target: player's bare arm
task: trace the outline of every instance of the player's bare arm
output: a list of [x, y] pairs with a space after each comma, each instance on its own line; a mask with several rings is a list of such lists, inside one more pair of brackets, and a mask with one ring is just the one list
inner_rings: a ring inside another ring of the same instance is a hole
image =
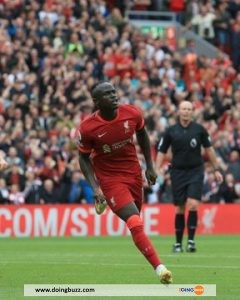
[[[91, 155], [89, 153], [85, 153], [79, 152], [79, 162], [81, 170], [83, 174], [92, 187], [94, 191], [94, 194], [95, 202], [99, 204], [104, 203], [106, 199], [99, 185], [96, 180], [95, 176], [89, 156]], [[96, 209], [98, 211], [96, 212], [100, 214], [101, 212]]]
[[209, 147], [205, 149], [209, 159], [213, 167], [214, 167], [216, 180], [219, 182], [217, 183], [222, 183], [223, 181], [223, 177], [220, 171], [220, 170], [217, 160], [216, 154], [214, 149], [211, 145], [211, 147]]
[[165, 157], [165, 153], [159, 152], [158, 152], [156, 160], [156, 167], [157, 173], [159, 173], [162, 166], [163, 161]]
[[147, 168], [145, 174], [149, 185], [153, 185], [156, 183], [157, 175], [153, 167], [152, 159], [151, 156], [150, 143], [148, 135], [146, 131], [145, 127], [139, 131], [136, 132], [136, 135], [138, 143], [141, 149], [145, 159]]

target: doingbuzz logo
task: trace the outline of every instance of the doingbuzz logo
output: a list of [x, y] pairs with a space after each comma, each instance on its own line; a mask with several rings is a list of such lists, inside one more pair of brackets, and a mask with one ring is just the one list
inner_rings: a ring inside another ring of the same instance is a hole
[[204, 287], [200, 285], [198, 285], [192, 288], [179, 288], [179, 292], [182, 293], [194, 293], [194, 294], [199, 296], [203, 294], [204, 292]]
[[194, 293], [197, 295], [202, 295], [204, 292], [204, 287], [199, 285], [197, 286], [195, 286], [194, 289]]

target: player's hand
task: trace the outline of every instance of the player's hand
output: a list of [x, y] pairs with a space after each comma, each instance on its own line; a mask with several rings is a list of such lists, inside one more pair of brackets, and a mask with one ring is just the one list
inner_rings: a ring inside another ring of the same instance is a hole
[[101, 204], [99, 203], [103, 203], [107, 200], [106, 199], [100, 187], [96, 189], [94, 189], [94, 198], [96, 203]]
[[148, 168], [145, 173], [146, 178], [149, 186], [152, 185], [154, 185], [155, 184], [157, 179], [157, 175], [153, 168]]
[[0, 157], [0, 171], [6, 170], [6, 169], [10, 167], [10, 165], [3, 159], [5, 158]]
[[223, 177], [221, 173], [222, 172], [216, 171], [215, 171], [214, 175], [215, 173], [215, 177], [218, 183], [221, 184], [223, 181]]
[[94, 190], [95, 207], [96, 213], [99, 215], [103, 213], [106, 208], [107, 204], [105, 197], [101, 189], [102, 188], [98, 188]]

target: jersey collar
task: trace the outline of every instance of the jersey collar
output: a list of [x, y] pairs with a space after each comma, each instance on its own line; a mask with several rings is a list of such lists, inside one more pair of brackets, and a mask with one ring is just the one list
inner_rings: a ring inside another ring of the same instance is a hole
[[118, 120], [119, 118], [119, 111], [120, 107], [118, 107], [117, 112], [117, 114], [115, 118], [111, 120], [109, 120], [109, 121], [102, 118], [99, 114], [99, 109], [96, 113], [96, 118], [100, 120], [101, 122], [109, 124], [114, 122]]
[[188, 124], [189, 125], [185, 127], [181, 125], [183, 124], [180, 123], [180, 120], [178, 120], [178, 123], [181, 128], [186, 129], [187, 129], [191, 126], [192, 122], [192, 121]]

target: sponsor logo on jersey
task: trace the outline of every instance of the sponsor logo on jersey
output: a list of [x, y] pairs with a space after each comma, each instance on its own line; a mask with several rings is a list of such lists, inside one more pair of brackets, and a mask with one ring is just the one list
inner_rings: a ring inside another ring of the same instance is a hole
[[107, 134], [107, 132], [105, 132], [101, 134], [98, 134], [99, 139], [100, 138]]
[[130, 138], [127, 139], [113, 144], [111, 146], [107, 144], [104, 144], [102, 147], [104, 153], [111, 153], [113, 149], [114, 150], [117, 150], [123, 147], [129, 143], [132, 143], [132, 139]]
[[116, 203], [114, 198], [113, 196], [110, 200], [110, 202], [114, 208], [116, 205]]
[[111, 153], [111, 148], [108, 144], [104, 144], [102, 147], [104, 153]]
[[131, 141], [131, 138], [128, 138], [128, 139], [121, 141], [112, 145], [112, 149], [114, 150], [119, 149], [125, 146], [126, 144], [131, 143], [132, 139]]

